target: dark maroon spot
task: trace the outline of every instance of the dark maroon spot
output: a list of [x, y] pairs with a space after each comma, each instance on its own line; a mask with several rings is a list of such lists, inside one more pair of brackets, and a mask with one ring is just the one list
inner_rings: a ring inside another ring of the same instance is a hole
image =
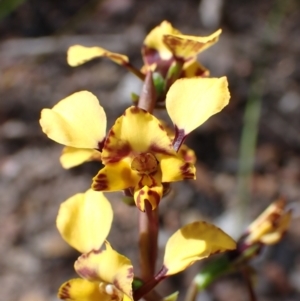
[[98, 150], [101, 152], [104, 146], [106, 138], [105, 140], [105, 137], [102, 141], [98, 142], [97, 149]]
[[181, 172], [185, 179], [193, 179], [194, 177], [194, 173], [190, 171], [191, 164], [190, 163], [186, 163], [180, 167]]
[[144, 111], [139, 108], [135, 106], [131, 107], [129, 108], [131, 109], [129, 109], [132, 114], [137, 114], [141, 112], [142, 112]]
[[159, 123], [159, 128], [164, 131], [165, 131], [165, 129], [162, 124]]
[[93, 178], [92, 189], [96, 191], [103, 191], [107, 190], [109, 186], [108, 187], [108, 183], [107, 176], [104, 174], [98, 174]]
[[108, 177], [104, 174], [98, 174], [97, 177], [97, 179], [102, 179], [102, 180], [107, 178]]
[[130, 152], [131, 154], [132, 149], [129, 143], [125, 141], [119, 141], [119, 145], [115, 146], [117, 145], [112, 144], [112, 146], [108, 146], [108, 144], [105, 145], [105, 150], [107, 151], [108, 155], [104, 157], [102, 157], [102, 160], [105, 165], [109, 163], [114, 163], [118, 162], [124, 158], [125, 157], [129, 156]]
[[131, 268], [128, 268], [127, 273], [128, 271], [127, 277], [128, 279], [132, 279], [134, 275], [133, 267], [129, 267]]
[[156, 205], [158, 205], [160, 201], [160, 199], [161, 199], [159, 194], [155, 191], [151, 190], [148, 191], [148, 196], [155, 200]]
[[69, 293], [69, 288], [70, 290], [71, 285], [68, 281], [61, 289], [59, 292], [59, 298], [64, 300], [65, 299], [70, 299], [71, 297]]
[[83, 267], [79, 269], [77, 267], [76, 271], [81, 277], [85, 279], [92, 280], [96, 279], [98, 276], [96, 271], [94, 270], [92, 270], [86, 267]]

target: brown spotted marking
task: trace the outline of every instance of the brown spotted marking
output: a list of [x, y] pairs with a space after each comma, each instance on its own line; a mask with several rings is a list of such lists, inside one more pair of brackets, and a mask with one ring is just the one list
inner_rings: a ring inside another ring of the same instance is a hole
[[[149, 198], [153, 199], [155, 202], [155, 203], [157, 207], [159, 203], [161, 198], [160, 197], [160, 196], [157, 192], [153, 190], [149, 190], [148, 193]], [[151, 203], [149, 200], [147, 201]]]
[[134, 114], [138, 114], [142, 112], [145, 113], [145, 111], [135, 106], [131, 107], [130, 106], [129, 112], [130, 110], [130, 113]]
[[104, 148], [108, 155], [102, 157], [103, 162], [105, 165], [110, 163], [114, 163], [118, 162], [129, 155], [131, 153], [132, 149], [129, 143], [125, 141], [119, 140], [118, 143], [118, 145], [114, 145], [114, 143], [113, 142], [111, 147], [107, 142]]
[[98, 173], [93, 179], [92, 188], [93, 190], [98, 191], [104, 191], [108, 189], [109, 187], [107, 177], [105, 174], [100, 174]]
[[180, 167], [181, 172], [184, 178], [187, 179], [194, 179], [195, 174], [191, 170], [191, 164], [187, 162], [185, 164]]
[[71, 286], [70, 282], [68, 282], [62, 287], [61, 288], [58, 293], [58, 297], [63, 300], [66, 300], [71, 298], [69, 291], [71, 287]]
[[152, 144], [151, 144], [150, 148], [149, 148], [152, 152], [160, 154], [171, 155], [173, 155], [172, 146], [170, 142], [170, 149], [162, 148], [158, 145], [154, 143]]
[[136, 171], [141, 174], [145, 174], [148, 175], [157, 171], [158, 167], [158, 162], [154, 155], [151, 153], [142, 153], [137, 156], [134, 157], [131, 163], [131, 169]]

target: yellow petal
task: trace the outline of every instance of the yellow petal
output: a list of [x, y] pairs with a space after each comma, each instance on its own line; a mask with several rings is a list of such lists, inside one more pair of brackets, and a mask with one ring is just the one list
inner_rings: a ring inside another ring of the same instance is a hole
[[92, 281], [99, 281], [114, 284], [117, 289], [118, 289], [132, 299], [132, 283], [134, 275], [133, 274], [133, 267], [130, 260], [126, 257], [113, 250], [108, 242], [106, 242], [106, 250], [89, 252], [91, 253], [81, 255], [75, 263], [75, 269], [78, 274], [85, 279]]
[[84, 279], [76, 278], [77, 279], [72, 279], [68, 281], [61, 285], [58, 292], [58, 298], [63, 300], [72, 301], [111, 301], [111, 296], [101, 293], [99, 289], [99, 283], [95, 282], [91, 282]]
[[118, 64], [122, 65], [126, 65], [129, 61], [128, 57], [124, 55], [112, 52], [109, 51], [100, 47], [87, 47], [79, 45], [74, 45], [69, 48], [67, 54], [67, 61], [69, 65], [73, 67], [78, 66], [82, 64], [95, 58], [102, 57], [106, 57]]
[[117, 119], [114, 125], [108, 135], [102, 153], [102, 160], [105, 165], [109, 163], [117, 162], [124, 158], [129, 157], [133, 158], [134, 154], [141, 153], [150, 152], [154, 154], [157, 153], [174, 154], [172, 143], [165, 130], [158, 120], [151, 114], [137, 107], [132, 106], [125, 111], [124, 115]]
[[167, 94], [166, 101], [166, 106], [168, 113], [178, 130], [181, 131], [184, 136], [186, 135], [205, 122], [208, 118], [222, 110], [229, 102], [230, 95], [228, 89], [227, 77], [217, 78], [206, 78], [196, 77], [194, 78], [183, 78], [178, 80], [172, 85]]
[[40, 124], [44, 133], [51, 139], [62, 144], [78, 148], [93, 148], [97, 149], [104, 138], [106, 134], [106, 115], [97, 98], [91, 93], [87, 91], [82, 91], [73, 94], [62, 100], [51, 109], [43, 109], [41, 115]]
[[93, 178], [92, 189], [99, 191], [117, 191], [125, 189], [130, 187], [134, 187], [138, 182], [140, 178], [136, 172], [131, 171], [130, 164], [125, 159], [116, 163], [109, 164], [100, 170], [97, 175]]
[[146, 37], [144, 41], [143, 54], [144, 60], [145, 58], [145, 63], [149, 63], [147, 64], [150, 65], [155, 61], [151, 62], [151, 50], [156, 50], [159, 54], [160, 58], [163, 60], [167, 60], [171, 58], [173, 56], [172, 53], [168, 47], [164, 42], [163, 39], [164, 35], [169, 34], [182, 34], [177, 29], [173, 28], [171, 24], [167, 21], [163, 21], [160, 25], [154, 28]]
[[162, 197], [163, 191], [163, 187], [161, 184], [160, 186], [156, 186], [152, 187], [145, 186], [141, 189], [137, 189], [134, 193], [134, 198], [136, 205], [141, 211], [145, 211], [145, 203], [146, 201], [150, 203], [153, 211], [156, 207], [157, 207]]
[[184, 179], [195, 179], [195, 167], [192, 163], [186, 162], [178, 156], [173, 156], [161, 155], [160, 163], [162, 174], [162, 182], [169, 182], [180, 181]]
[[291, 212], [286, 212], [285, 207], [287, 202], [283, 199], [279, 199], [279, 200], [273, 203], [252, 223], [248, 228], [246, 232], [246, 237], [245, 242], [249, 245], [259, 242], [266, 244], [274, 244], [278, 242], [289, 227], [291, 219]]
[[167, 243], [164, 258], [164, 265], [167, 270], [166, 275], [171, 275], [182, 271], [192, 264], [196, 261], [200, 260], [216, 253], [223, 252], [227, 250], [232, 250], [236, 248], [236, 244], [234, 240], [220, 229], [213, 225], [205, 222], [194, 222], [183, 227], [171, 236]]
[[61, 204], [56, 222], [58, 230], [66, 242], [83, 254], [93, 250], [97, 250], [101, 247], [107, 236], [110, 230], [113, 216], [113, 212], [110, 203], [101, 192], [97, 192], [90, 189], [86, 192], [77, 194], [73, 196]]
[[85, 162], [94, 160], [97, 161], [101, 161], [101, 154], [99, 151], [92, 149], [86, 149], [69, 147], [65, 147], [60, 158], [60, 161], [62, 165], [65, 169], [68, 169], [79, 165]]
[[189, 61], [183, 65], [183, 68], [182, 73], [180, 77], [183, 78], [188, 78], [200, 76], [205, 77], [209, 76], [210, 73], [209, 70], [196, 61]]
[[221, 33], [220, 29], [215, 32], [209, 36], [205, 37], [194, 36], [178, 34], [168, 34], [164, 35], [163, 40], [164, 44], [168, 47], [176, 58], [181, 58], [185, 60], [191, 59], [197, 56], [197, 54], [203, 51], [217, 42]]

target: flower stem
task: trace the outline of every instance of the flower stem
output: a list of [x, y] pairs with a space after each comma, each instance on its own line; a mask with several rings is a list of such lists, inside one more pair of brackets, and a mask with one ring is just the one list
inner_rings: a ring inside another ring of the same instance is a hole
[[241, 270], [243, 276], [246, 283], [250, 299], [250, 301], [257, 301], [257, 300], [254, 290], [252, 282], [249, 274], [247, 270], [247, 268], [246, 270], [245, 268]]
[[140, 233], [139, 242], [140, 260], [141, 274], [143, 281], [147, 281], [153, 277], [155, 272], [155, 268], [157, 256], [157, 244], [159, 223], [158, 218], [158, 210], [157, 208], [153, 210], [150, 203], [146, 202], [145, 205], [145, 212], [140, 212], [139, 219], [139, 231]]
[[133, 299], [136, 301], [145, 296], [159, 283], [164, 279], [165, 279], [166, 275], [165, 277], [167, 271], [165, 267], [163, 266], [159, 272], [153, 277], [148, 281], [141, 287], [135, 291], [134, 291], [133, 295]]
[[152, 113], [156, 103], [156, 93], [152, 77], [152, 72], [148, 72], [146, 75], [142, 89], [140, 97], [138, 103], [138, 107], [147, 111], [150, 113]]
[[[150, 203], [146, 201], [145, 204], [145, 212], [139, 212], [139, 246], [140, 260], [141, 274], [143, 281], [147, 281], [153, 278], [155, 272], [155, 268], [157, 256], [157, 245], [159, 225], [158, 216], [158, 208], [152, 210], [152, 207]], [[152, 72], [148, 72], [146, 76], [139, 100], [137, 106], [151, 113], [152, 113], [155, 106], [156, 100], [156, 94], [155, 89], [152, 78]]]

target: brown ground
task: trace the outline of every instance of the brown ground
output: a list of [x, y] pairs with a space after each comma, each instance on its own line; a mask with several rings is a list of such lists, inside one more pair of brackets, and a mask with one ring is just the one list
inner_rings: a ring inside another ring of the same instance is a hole
[[[129, 55], [136, 67], [141, 65], [140, 46], [146, 33], [165, 18], [186, 34], [209, 34], [215, 28], [205, 28], [198, 17], [199, 0], [149, 1], [120, 0], [102, 1], [87, 1], [27, 0], [15, 11], [0, 21], [1, 42], [0, 47], [0, 181], [0, 273], [1, 301], [33, 301], [56, 300], [56, 290], [62, 282], [74, 276], [73, 263], [78, 254], [63, 242], [54, 225], [59, 204], [74, 193], [86, 191], [100, 166], [92, 162], [65, 172], [57, 161], [62, 147], [46, 138], [40, 129], [38, 121], [41, 108], [52, 106], [59, 100], [73, 92], [85, 89], [93, 92], [99, 97], [109, 116], [109, 125], [130, 104], [128, 95], [133, 90], [139, 91], [139, 82], [129, 75], [120, 67], [102, 59], [74, 69], [66, 64], [65, 53], [67, 46], [76, 43], [94, 44]], [[162, 250], [167, 236], [183, 224], [196, 219], [203, 219], [222, 223], [232, 235], [239, 235], [245, 225], [239, 224], [239, 198], [237, 192], [237, 177], [239, 146], [246, 100], [255, 92], [263, 96], [255, 161], [255, 169], [251, 190], [251, 198], [244, 213], [248, 220], [254, 217], [279, 195], [286, 197], [290, 207], [294, 208], [294, 218], [290, 229], [281, 243], [267, 249], [253, 265], [257, 270], [256, 289], [259, 301], [300, 300], [300, 202], [300, 87], [300, 6], [298, 0], [282, 1], [266, 0], [250, 1], [224, 0], [221, 16], [222, 39], [212, 49], [200, 55], [201, 62], [211, 70], [212, 76], [228, 75], [232, 97], [230, 105], [189, 137], [188, 144], [196, 150], [199, 162], [196, 182], [174, 184], [174, 192], [161, 204]], [[128, 256], [135, 262], [137, 235], [136, 220], [131, 217], [137, 214], [136, 209], [128, 207], [118, 200], [120, 193], [108, 195], [115, 209], [114, 226], [109, 238], [114, 247]], [[223, 278], [201, 295], [201, 300], [247, 301], [246, 287], [239, 275]], [[166, 294], [185, 287], [198, 269], [199, 265], [189, 269], [182, 277], [176, 276], [160, 287], [162, 293]], [[255, 87], [262, 82], [262, 88]]]

